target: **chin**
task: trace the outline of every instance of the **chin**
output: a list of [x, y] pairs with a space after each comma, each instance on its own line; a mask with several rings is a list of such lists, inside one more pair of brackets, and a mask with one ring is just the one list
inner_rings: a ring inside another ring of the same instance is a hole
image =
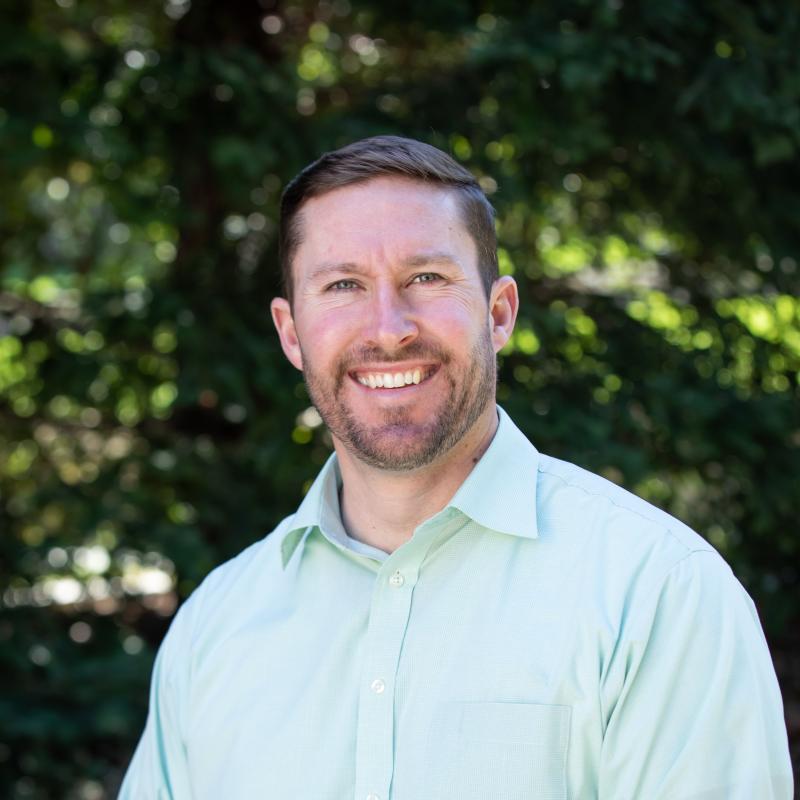
[[410, 422], [375, 426], [369, 431], [350, 432], [349, 436], [343, 438], [343, 442], [349, 451], [363, 462], [381, 469], [393, 471], [408, 471], [429, 465], [441, 455], [445, 448], [436, 428], [429, 424], [415, 424]]

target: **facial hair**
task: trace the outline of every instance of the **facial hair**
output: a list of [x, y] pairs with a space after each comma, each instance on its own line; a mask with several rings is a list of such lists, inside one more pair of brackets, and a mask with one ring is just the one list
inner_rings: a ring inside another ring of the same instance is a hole
[[[442, 348], [416, 341], [393, 356], [375, 348], [364, 349], [339, 361], [331, 381], [314, 370], [312, 363], [303, 351], [304, 378], [310, 398], [330, 431], [353, 455], [367, 465], [389, 471], [410, 471], [430, 464], [453, 448], [469, 431], [495, 396], [497, 374], [496, 359], [488, 329], [484, 328], [480, 337], [471, 350], [467, 367], [455, 367], [452, 355]], [[422, 424], [414, 423], [408, 409], [402, 406], [384, 411], [384, 420], [378, 425], [366, 426], [347, 404], [344, 398], [345, 381], [352, 380], [347, 373], [365, 363], [388, 363], [402, 360], [436, 361], [440, 364], [437, 377], [444, 378], [450, 390], [441, 397], [438, 408], [431, 408], [430, 418]]]

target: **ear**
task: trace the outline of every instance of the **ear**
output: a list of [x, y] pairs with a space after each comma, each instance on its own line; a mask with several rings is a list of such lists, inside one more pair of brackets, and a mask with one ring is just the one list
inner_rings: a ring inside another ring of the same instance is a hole
[[518, 288], [512, 276], [501, 276], [493, 284], [490, 296], [489, 307], [492, 340], [495, 352], [499, 351], [508, 341], [512, 333], [517, 315], [519, 304]]
[[285, 298], [277, 297], [271, 301], [270, 308], [273, 321], [278, 333], [283, 351], [290, 363], [299, 370], [303, 370], [302, 355], [299, 341], [297, 334], [290, 304]]

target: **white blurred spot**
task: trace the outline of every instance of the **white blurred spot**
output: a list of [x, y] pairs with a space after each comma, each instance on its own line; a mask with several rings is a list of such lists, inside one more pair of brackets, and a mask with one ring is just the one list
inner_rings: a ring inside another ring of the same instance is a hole
[[225, 406], [223, 410], [223, 416], [229, 421], [236, 424], [243, 422], [247, 415], [247, 411], [243, 405], [233, 403]]
[[173, 585], [173, 577], [162, 569], [151, 567], [141, 567], [126, 572], [123, 577], [123, 584], [125, 591], [131, 594], [150, 594], [163, 593], [171, 590]]
[[111, 592], [109, 582], [105, 579], [98, 576], [94, 576], [87, 581], [86, 586], [89, 596], [95, 600], [102, 600], [110, 596]]
[[247, 217], [247, 222], [248, 226], [251, 230], [258, 231], [263, 230], [266, 225], [267, 219], [262, 213], [254, 212]]
[[174, 244], [168, 241], [160, 241], [154, 246], [154, 251], [157, 259], [163, 263], [170, 263], [175, 260], [177, 254], [177, 250]]
[[244, 236], [248, 230], [247, 220], [241, 215], [229, 215], [224, 222], [224, 232], [227, 239], [238, 239]]
[[80, 600], [83, 595], [83, 588], [80, 582], [74, 578], [70, 577], [63, 577], [46, 580], [41, 587], [44, 597], [59, 605], [65, 605], [74, 603]]
[[164, 9], [167, 16], [174, 20], [178, 20], [188, 12], [191, 4], [189, 0], [167, 0]]
[[263, 30], [270, 35], [278, 34], [283, 28], [283, 22], [280, 17], [273, 15], [268, 15], [263, 18], [261, 25]]
[[142, 69], [145, 65], [147, 60], [144, 54], [138, 50], [130, 50], [125, 53], [124, 60], [127, 66], [133, 69]]
[[48, 195], [52, 200], [60, 202], [66, 199], [70, 191], [69, 183], [65, 179], [58, 177], [52, 179], [48, 182], [46, 191]]
[[63, 548], [55, 547], [48, 552], [47, 559], [50, 566], [57, 569], [64, 567], [68, 561], [68, 554]]
[[125, 244], [130, 238], [130, 230], [128, 226], [123, 223], [115, 223], [109, 227], [108, 233], [109, 239], [116, 244]]
[[297, 416], [297, 424], [303, 426], [313, 429], [322, 425], [323, 421], [316, 408], [312, 406], [306, 409]]
[[92, 628], [86, 622], [78, 621], [73, 624], [69, 629], [69, 637], [75, 642], [81, 644], [88, 642], [92, 635]]
[[139, 637], [135, 635], [128, 635], [123, 641], [122, 645], [125, 652], [131, 655], [135, 655], [142, 651], [144, 644], [143, 640]]
[[51, 651], [43, 645], [34, 645], [29, 651], [28, 655], [31, 661], [38, 666], [46, 666], [52, 659]]
[[111, 563], [111, 559], [107, 549], [99, 545], [88, 547], [78, 547], [74, 554], [74, 560], [77, 565], [87, 572], [94, 574], [101, 574], [107, 571]]

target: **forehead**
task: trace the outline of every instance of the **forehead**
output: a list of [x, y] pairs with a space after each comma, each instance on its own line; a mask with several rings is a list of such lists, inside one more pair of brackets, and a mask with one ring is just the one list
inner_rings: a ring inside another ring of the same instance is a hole
[[452, 249], [463, 257], [475, 247], [464, 225], [458, 195], [454, 190], [404, 178], [381, 177], [339, 188], [308, 200], [302, 207], [298, 216], [300, 243], [295, 256], [295, 266], [301, 268], [321, 260], [354, 261], [410, 256], [415, 252], [430, 249]]

